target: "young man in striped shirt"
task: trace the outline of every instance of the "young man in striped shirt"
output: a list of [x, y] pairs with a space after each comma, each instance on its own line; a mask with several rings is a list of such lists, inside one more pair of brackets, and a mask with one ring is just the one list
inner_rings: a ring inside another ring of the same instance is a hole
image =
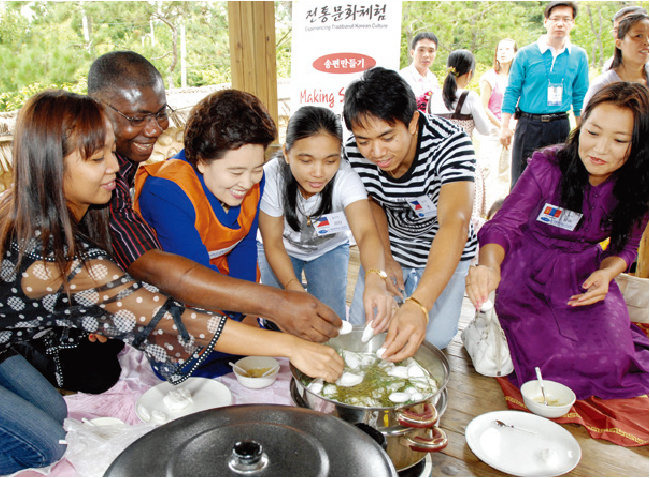
[[[464, 278], [477, 249], [477, 238], [470, 223], [474, 190], [475, 155], [470, 138], [459, 128], [444, 119], [417, 112], [414, 93], [397, 72], [379, 67], [366, 71], [361, 79], [349, 85], [345, 94], [344, 121], [353, 134], [344, 147], [344, 155], [361, 178], [368, 193], [375, 221], [384, 244], [387, 280], [403, 301], [390, 323], [384, 357], [397, 361], [414, 354], [424, 338], [440, 349], [444, 349], [456, 334], [464, 291]], [[350, 313], [352, 323], [363, 323], [365, 317], [361, 300], [364, 284], [364, 272], [360, 272]]]

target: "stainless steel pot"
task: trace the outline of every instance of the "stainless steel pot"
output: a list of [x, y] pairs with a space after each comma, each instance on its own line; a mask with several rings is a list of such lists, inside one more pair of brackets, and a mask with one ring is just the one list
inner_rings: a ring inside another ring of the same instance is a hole
[[181, 417], [150, 432], [130, 445], [115, 459], [104, 476], [396, 476], [395, 469], [386, 453], [374, 439], [356, 427], [331, 416], [310, 410], [278, 405], [260, 405], [234, 406], [208, 410]]
[[[424, 342], [413, 357], [428, 371], [438, 384], [438, 393], [424, 400], [404, 406], [384, 407], [377, 408], [354, 406], [319, 396], [309, 391], [305, 385], [312, 380], [299, 370], [291, 366], [292, 375], [291, 394], [296, 405], [336, 416], [350, 423], [365, 423], [379, 430], [387, 439], [387, 452], [395, 467], [399, 471], [409, 468], [424, 458], [427, 453], [438, 451], [446, 446], [447, 440], [445, 432], [437, 426], [440, 418], [446, 409], [447, 401], [446, 387], [449, 377], [449, 365], [446, 357], [443, 353], [428, 342]], [[361, 342], [363, 327], [355, 326], [351, 333], [333, 338], [327, 343], [335, 348], [359, 352], [373, 353], [383, 345], [386, 334], [379, 334], [366, 343]]]

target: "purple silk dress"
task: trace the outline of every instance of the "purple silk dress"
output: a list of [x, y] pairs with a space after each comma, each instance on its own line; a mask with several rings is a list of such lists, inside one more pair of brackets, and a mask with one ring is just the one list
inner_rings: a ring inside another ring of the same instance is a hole
[[[545, 379], [557, 381], [571, 387], [580, 400], [594, 395], [603, 398], [628, 398], [648, 393], [648, 339], [639, 328], [631, 324], [626, 305], [615, 281], [611, 282], [605, 299], [595, 304], [577, 307], [566, 305], [572, 295], [584, 292], [581, 285], [589, 275], [598, 269], [602, 260], [612, 254], [610, 249], [603, 251], [599, 243], [610, 235], [611, 228], [605, 219], [614, 209], [617, 200], [613, 197], [614, 175], [600, 185], [586, 188], [583, 209], [584, 215], [576, 230], [570, 231], [552, 226], [536, 219], [546, 203], [559, 206], [559, 187], [560, 173], [555, 154], [558, 146], [533, 154], [528, 166], [496, 216], [482, 227], [478, 234], [480, 247], [493, 242], [500, 245], [507, 251], [501, 267], [501, 281], [496, 294], [495, 307], [508, 342], [514, 365], [510, 379], [518, 385], [535, 378], [534, 366], [539, 366]], [[616, 254], [629, 265], [634, 261], [639, 242], [648, 220], [647, 213], [642, 224], [635, 226], [624, 249]]]

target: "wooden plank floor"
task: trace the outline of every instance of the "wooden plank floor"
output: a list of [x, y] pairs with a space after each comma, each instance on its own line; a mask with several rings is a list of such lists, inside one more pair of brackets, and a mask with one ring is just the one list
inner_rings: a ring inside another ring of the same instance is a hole
[[[442, 452], [432, 455], [433, 463], [432, 476], [509, 476], [492, 468], [474, 455], [465, 441], [464, 434], [465, 428], [474, 417], [487, 412], [508, 409], [500, 387], [495, 379], [483, 376], [474, 371], [470, 358], [463, 348], [459, 333], [445, 351], [450, 365], [450, 377], [448, 385], [448, 408], [441, 420], [441, 425], [448, 435], [449, 444]], [[606, 441], [590, 439], [585, 427], [569, 424], [562, 426], [573, 434], [582, 449], [582, 457], [577, 467], [566, 476], [630, 476], [647, 477], [649, 473], [648, 446], [629, 448], [618, 446]], [[348, 279], [347, 301], [351, 302], [359, 266], [358, 248], [351, 246]], [[474, 311], [470, 302], [465, 298], [459, 326], [460, 331], [473, 317]]]

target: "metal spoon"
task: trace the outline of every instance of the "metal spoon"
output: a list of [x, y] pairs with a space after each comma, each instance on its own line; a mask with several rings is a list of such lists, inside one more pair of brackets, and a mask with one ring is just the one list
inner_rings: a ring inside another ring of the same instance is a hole
[[265, 377], [274, 373], [279, 370], [279, 365], [276, 366], [264, 372], [261, 376], [261, 377]]
[[248, 376], [248, 371], [237, 365], [235, 363], [229, 362], [229, 366], [230, 365], [240, 373], [240, 375]]
[[541, 371], [539, 367], [535, 367], [536, 377], [541, 389], [542, 394], [545, 406], [548, 406], [548, 403], [545, 394], [542, 376]]
[[493, 421], [500, 427], [506, 427], [522, 431], [533, 434], [537, 433], [526, 429], [507, 424], [498, 419], [497, 419]]

